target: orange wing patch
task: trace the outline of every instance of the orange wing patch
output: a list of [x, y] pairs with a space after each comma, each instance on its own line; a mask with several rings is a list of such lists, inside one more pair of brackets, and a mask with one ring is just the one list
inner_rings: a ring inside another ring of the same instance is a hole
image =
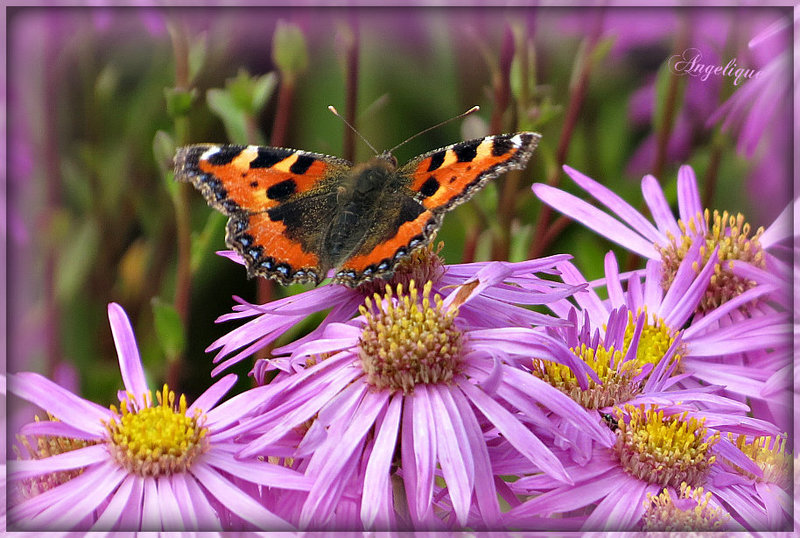
[[325, 271], [319, 267], [319, 259], [316, 253], [305, 251], [301, 243], [289, 238], [286, 232], [286, 227], [283, 222], [272, 220], [267, 212], [262, 213], [242, 214], [230, 218], [227, 228], [226, 242], [244, 257], [250, 277], [257, 275], [276, 279], [285, 285], [294, 282], [308, 282], [319, 283], [325, 276]]
[[203, 194], [210, 205], [228, 215], [240, 212], [259, 212], [268, 210], [304, 192], [311, 190], [324, 178], [332, 175], [349, 166], [348, 162], [337, 158], [289, 149], [257, 146], [217, 145], [202, 144], [179, 148], [175, 161], [176, 179], [192, 182]]
[[439, 227], [441, 218], [430, 211], [424, 211], [413, 220], [403, 223], [398, 229], [396, 234], [389, 239], [380, 243], [369, 252], [353, 256], [344, 262], [334, 278], [334, 282], [349, 283], [357, 279], [361, 281], [372, 280], [373, 278], [390, 276], [394, 269], [398, 260], [429, 241], [431, 236]]
[[463, 142], [428, 153], [404, 166], [402, 172], [411, 176], [412, 180], [410, 187], [417, 195], [417, 199], [428, 209], [438, 212], [444, 212], [467, 200], [490, 180], [508, 170], [524, 168], [540, 137], [537, 133], [518, 133], [493, 136]]

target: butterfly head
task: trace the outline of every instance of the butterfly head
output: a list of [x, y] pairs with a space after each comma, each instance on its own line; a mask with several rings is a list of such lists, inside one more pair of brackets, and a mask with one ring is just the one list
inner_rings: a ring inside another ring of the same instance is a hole
[[389, 151], [385, 151], [375, 156], [369, 161], [379, 166], [387, 166], [393, 171], [397, 168], [398, 164], [397, 158]]

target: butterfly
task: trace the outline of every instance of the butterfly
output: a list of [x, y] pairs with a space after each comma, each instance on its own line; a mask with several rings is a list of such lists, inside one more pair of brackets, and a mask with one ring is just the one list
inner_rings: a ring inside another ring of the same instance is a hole
[[541, 137], [536, 132], [518, 132], [468, 140], [426, 153], [399, 167], [390, 150], [380, 153], [366, 162], [356, 165], [337, 157], [294, 149], [252, 145], [197, 144], [179, 148], [174, 159], [176, 180], [193, 183], [212, 207], [229, 217], [226, 230], [226, 244], [243, 257], [249, 277], [260, 276], [273, 279], [285, 285], [293, 283], [321, 283], [333, 268], [332, 282], [352, 287], [376, 279], [391, 278], [399, 262], [415, 250], [428, 244], [441, 226], [444, 214], [469, 199], [490, 180], [509, 170], [524, 168]]

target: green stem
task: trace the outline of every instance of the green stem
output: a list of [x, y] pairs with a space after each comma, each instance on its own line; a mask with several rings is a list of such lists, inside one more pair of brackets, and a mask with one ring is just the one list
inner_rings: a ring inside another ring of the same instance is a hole
[[[182, 323], [183, 330], [188, 332], [190, 317], [190, 307], [192, 280], [191, 265], [191, 223], [189, 185], [181, 182], [176, 190], [176, 195], [172, 197], [175, 213], [177, 252], [176, 283], [174, 305]], [[190, 84], [189, 75], [189, 47], [187, 30], [182, 23], [170, 25], [170, 35], [172, 43], [175, 63], [175, 85], [177, 89], [188, 90]], [[166, 379], [168, 385], [176, 391], [180, 389], [184, 358], [183, 354], [178, 354], [169, 364]], [[175, 139], [178, 147], [189, 143], [189, 121], [187, 117], [179, 117], [174, 119]]]
[[[570, 88], [570, 95], [567, 110], [555, 156], [555, 164], [547, 178], [547, 185], [557, 186], [560, 181], [562, 168], [565, 163], [571, 142], [588, 88], [593, 65], [592, 56], [600, 36], [603, 21], [599, 17], [596, 26], [592, 34], [584, 41], [585, 53], [578, 56], [577, 61], [580, 62], [578, 76]], [[548, 205], [543, 204], [535, 224], [534, 235], [529, 251], [529, 258], [535, 258], [541, 256], [555, 236], [547, 233], [552, 211]]]
[[[345, 90], [346, 99], [345, 106], [345, 117], [348, 122], [355, 127], [356, 123], [358, 88], [359, 64], [359, 35], [358, 18], [354, 18], [352, 24], [352, 39], [348, 40], [345, 55], [345, 67], [346, 71]], [[351, 162], [355, 162], [355, 132], [351, 129], [344, 129], [343, 148], [343, 157]]]

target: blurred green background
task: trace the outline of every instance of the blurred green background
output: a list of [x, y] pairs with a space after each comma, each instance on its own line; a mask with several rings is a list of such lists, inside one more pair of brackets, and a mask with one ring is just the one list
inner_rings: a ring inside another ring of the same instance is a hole
[[[325, 108], [332, 103], [379, 151], [477, 104], [481, 112], [416, 138], [395, 153], [399, 160], [467, 138], [520, 130], [538, 130], [544, 137], [527, 170], [497, 179], [473, 200], [448, 216], [439, 237], [446, 262], [498, 259], [519, 260], [552, 253], [570, 253], [589, 279], [602, 276], [602, 257], [613, 245], [556, 214], [545, 214], [530, 190], [532, 182], [548, 182], [578, 193], [560, 169], [564, 162], [610, 187], [636, 207], [644, 208], [638, 183], [644, 173], [654, 173], [674, 205], [677, 166], [691, 163], [710, 207], [744, 212], [755, 226], [768, 224], [790, 199], [790, 156], [790, 114], [770, 123], [754, 152], [736, 150], [742, 130], [708, 118], [740, 88], [729, 79], [680, 76], [669, 70], [669, 58], [694, 46], [715, 66], [735, 57], [739, 65], [762, 69], [778, 56], [747, 45], [754, 36], [792, 11], [769, 8], [473, 8], [8, 8], [9, 125], [7, 195], [8, 369], [40, 371], [92, 400], [108, 405], [121, 384], [105, 306], [113, 300], [129, 313], [150, 380], [197, 397], [210, 384], [211, 356], [203, 350], [235, 324], [213, 322], [233, 307], [232, 294], [254, 302], [298, 292], [304, 287], [259, 286], [240, 266], [214, 253], [224, 248], [224, 218], [209, 208], [193, 187], [173, 182], [171, 159], [176, 146], [198, 142], [275, 144], [362, 160], [372, 153]], [[244, 389], [251, 360], [236, 366]], [[617, 251], [629, 268], [641, 263]], [[301, 326], [280, 341], [296, 338]]]

